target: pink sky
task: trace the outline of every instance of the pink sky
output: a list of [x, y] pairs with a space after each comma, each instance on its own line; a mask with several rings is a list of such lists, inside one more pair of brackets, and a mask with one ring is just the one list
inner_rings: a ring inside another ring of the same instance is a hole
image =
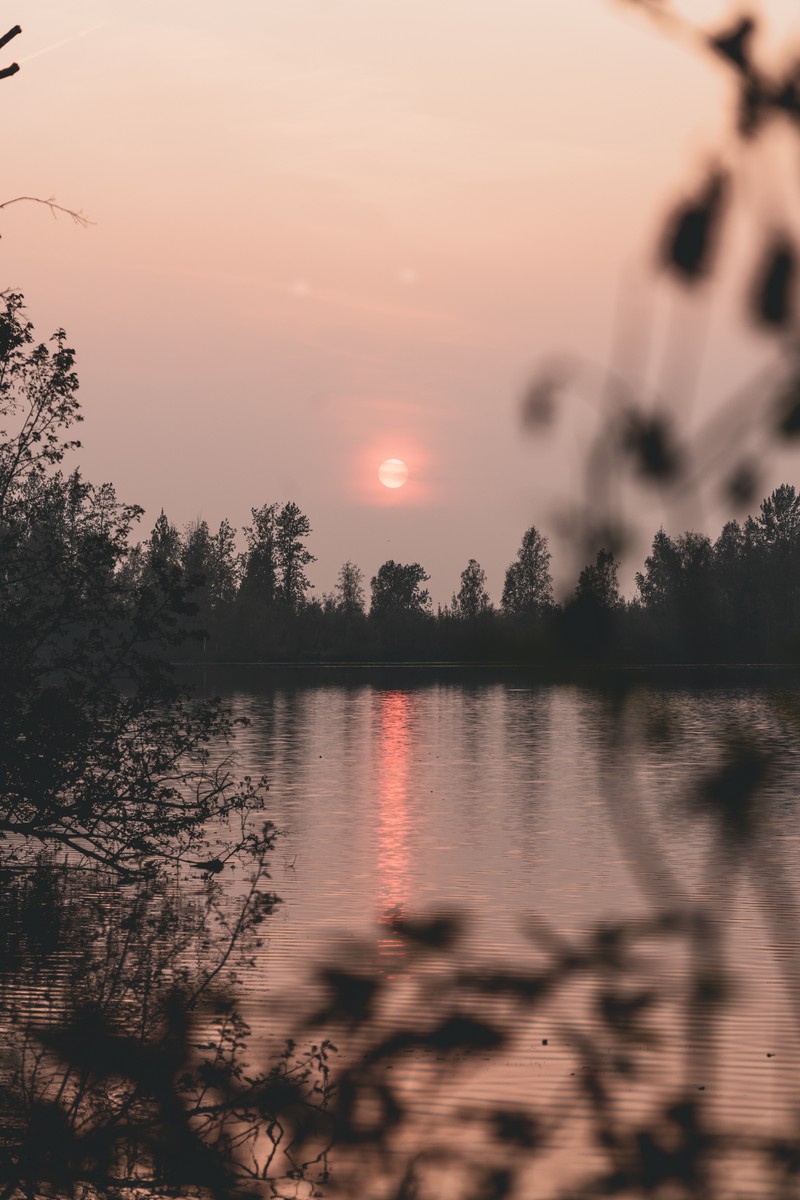
[[[649, 273], [659, 215], [693, 180], [727, 124], [725, 75], [659, 35], [626, 4], [601, 0], [233, 0], [224, 10], [206, 0], [143, 0], [134, 7], [79, 0], [67, 6], [25, 5], [11, 16], [24, 30], [10, 48], [23, 70], [2, 86], [6, 107], [4, 195], [37, 194], [81, 209], [96, 223], [84, 232], [33, 207], [2, 213], [3, 285], [21, 288], [41, 334], [63, 324], [77, 350], [86, 419], [82, 462], [90, 478], [114, 480], [122, 497], [146, 506], [145, 532], [162, 506], [179, 525], [197, 516], [246, 523], [251, 505], [294, 498], [312, 519], [317, 591], [330, 588], [343, 559], [355, 559], [370, 576], [384, 559], [419, 560], [431, 574], [434, 599], [447, 600], [468, 557], [480, 559], [496, 598], [523, 531], [531, 522], [552, 534], [555, 517], [579, 485], [586, 419], [565, 419], [551, 442], [521, 438], [517, 407], [522, 387], [545, 355], [568, 350], [600, 365], [608, 361], [611, 317], [624, 280], [639, 279], [630, 306], [675, 304]], [[702, 382], [709, 405], [765, 347], [731, 329], [722, 306]], [[765, 53], [800, 30], [797, 0], [775, 0]], [[404, 457], [411, 469], [409, 484], [393, 493], [380, 490], [374, 473], [384, 457]], [[725, 21], [731, 5], [694, 0], [692, 16]]]

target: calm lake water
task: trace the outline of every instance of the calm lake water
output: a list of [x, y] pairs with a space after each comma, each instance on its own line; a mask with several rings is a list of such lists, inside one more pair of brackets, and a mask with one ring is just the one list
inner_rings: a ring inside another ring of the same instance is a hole
[[[722, 1132], [717, 1197], [767, 1195], [755, 1141], [778, 1135], [800, 1145], [800, 954], [796, 893], [800, 887], [800, 692], [787, 680], [640, 684], [625, 692], [532, 681], [527, 673], [436, 669], [286, 670], [251, 668], [193, 674], [200, 692], [220, 695], [247, 724], [235, 741], [235, 770], [269, 780], [269, 815], [282, 833], [271, 860], [271, 884], [283, 901], [259, 928], [260, 942], [231, 959], [251, 1036], [243, 1052], [256, 1070], [269, 1066], [289, 1035], [313, 1042], [326, 1032], [302, 1021], [321, 1003], [320, 963], [366, 971], [382, 981], [387, 1004], [377, 1015], [372, 1034], [424, 1026], [443, 1005], [504, 1026], [509, 1038], [500, 1051], [453, 1060], [412, 1052], [384, 1067], [412, 1117], [407, 1143], [364, 1171], [358, 1158], [345, 1193], [354, 1200], [402, 1195], [445, 1200], [456, 1193], [452, 1172], [441, 1184], [403, 1193], [378, 1184], [380, 1171], [402, 1170], [407, 1149], [476, 1148], [470, 1113], [487, 1104], [531, 1113], [546, 1136], [522, 1195], [531, 1200], [566, 1194], [606, 1161], [591, 1103], [592, 1079], [603, 1079], [605, 1115], [632, 1143], [645, 1122], [676, 1134], [664, 1112], [679, 1097], [700, 1105], [703, 1125]], [[16, 1014], [17, 1027], [60, 1019], [64, 995], [81, 980], [90, 1000], [122, 992], [120, 1012], [136, 1029], [143, 1001], [188, 955], [193, 972], [208, 970], [227, 943], [226, 913], [235, 914], [248, 887], [247, 871], [230, 865], [206, 889], [196, 873], [163, 881], [177, 917], [154, 920], [160, 892], [133, 917], [137, 887], [94, 877], [51, 861], [34, 886], [33, 925], [9, 886], [3, 894], [0, 1012]], [[465, 934], [452, 952], [403, 959], [394, 918], [443, 912], [464, 914]], [[561, 962], [550, 991], [520, 1000], [495, 986], [500, 971], [540, 978]], [[279, 1195], [327, 1194], [319, 1169]], [[732, 804], [744, 777], [761, 778], [754, 807]], [[734, 754], [757, 742], [759, 751], [735, 772], [718, 773]], [[724, 999], [712, 1013], [691, 1001], [698, 987]], [[341, 1062], [358, 1051], [350, 1032], [338, 1029]], [[346, 1172], [346, 1150], [333, 1154], [334, 1179]], [[794, 1179], [770, 1195], [797, 1195]], [[616, 941], [601, 931], [616, 924], [626, 931]], [[202, 907], [211, 896], [224, 922]]]
[[[714, 1113], [742, 1132], [789, 1130], [798, 1110], [797, 933], [790, 885], [800, 880], [800, 765], [794, 692], [756, 685], [641, 687], [621, 705], [597, 691], [573, 685], [535, 685], [526, 675], [399, 669], [281, 674], [254, 668], [235, 672], [207, 672], [202, 686], [221, 693], [250, 724], [238, 739], [238, 769], [270, 778], [271, 817], [283, 833], [274, 859], [273, 882], [284, 902], [265, 929], [263, 945], [245, 983], [256, 1030], [274, 1029], [277, 997], [296, 991], [315, 963], [336, 953], [340, 934], [392, 944], [391, 916], [443, 910], [467, 912], [470, 920], [465, 956], [473, 963], [518, 962], [531, 954], [530, 928], [574, 935], [605, 922], [643, 918], [698, 900], [719, 920], [726, 971], [735, 982], [735, 998], [710, 1034], [719, 1055], [711, 1078], [703, 1047], [688, 1043], [679, 1016], [666, 1005], [654, 1019], [663, 1041], [646, 1082], [621, 1089], [620, 1104], [648, 1105], [653, 1086], [707, 1090]], [[462, 1086], [470, 1094], [487, 1090], [505, 1099], [568, 1106], [577, 1063], [570, 1029], [599, 1033], [597, 1018], [577, 988], [575, 1001], [538, 1015], [500, 1064], [468, 1078]], [[724, 742], [755, 736], [775, 755], [758, 804], [759, 849], [756, 864], [743, 858], [698, 798], [700, 785], [722, 758]], [[686, 982], [688, 958], [679, 944], [652, 951], [663, 991], [677, 993]], [[744, 1170], [731, 1184], [731, 1194], [756, 1194], [758, 1184]]]
[[[726, 846], [713, 847], [713, 824], [692, 797], [720, 757], [720, 738], [757, 731], [780, 757], [761, 814], [769, 852], [784, 855], [794, 875], [798, 866], [800, 753], [792, 718], [781, 697], [757, 687], [640, 689], [630, 697], [620, 718], [605, 695], [579, 686], [530, 684], [524, 675], [495, 679], [453, 670], [443, 674], [410, 668], [286, 676], [257, 668], [203, 677], [206, 692], [220, 694], [250, 725], [236, 736], [236, 769], [270, 780], [269, 814], [282, 832], [272, 875], [285, 904], [270, 933], [274, 971], [291, 970], [315, 944], [328, 945], [332, 932], [375, 933], [388, 915], [445, 908], [467, 909], [474, 915], [487, 949], [515, 945], [514, 929], [519, 919], [537, 913], [564, 931], [584, 929], [589, 922], [649, 911], [654, 888], [670, 873], [688, 893], [708, 888], [708, 869], [728, 867]], [[653, 861], [633, 853], [637, 838], [652, 841]]]

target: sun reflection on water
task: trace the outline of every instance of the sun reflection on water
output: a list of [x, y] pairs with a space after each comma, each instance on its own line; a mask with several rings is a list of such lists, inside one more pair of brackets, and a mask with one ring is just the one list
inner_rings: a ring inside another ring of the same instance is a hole
[[379, 814], [377, 864], [379, 913], [383, 923], [405, 914], [410, 892], [409, 809], [408, 789], [411, 742], [411, 697], [406, 692], [390, 691], [379, 695], [379, 749], [378, 804]]

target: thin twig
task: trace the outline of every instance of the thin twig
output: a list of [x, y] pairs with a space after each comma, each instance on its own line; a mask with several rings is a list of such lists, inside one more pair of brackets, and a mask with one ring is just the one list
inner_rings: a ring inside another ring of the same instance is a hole
[[[24, 195], [0, 203], [0, 209], [4, 209], [16, 203], [27, 202], [41, 204], [49, 209], [55, 219], [59, 213], [69, 216], [75, 223], [84, 228], [95, 223], [80, 211], [71, 209], [56, 202], [53, 197], [46, 198]], [[11, 68], [0, 72], [0, 79], [12, 69]]]

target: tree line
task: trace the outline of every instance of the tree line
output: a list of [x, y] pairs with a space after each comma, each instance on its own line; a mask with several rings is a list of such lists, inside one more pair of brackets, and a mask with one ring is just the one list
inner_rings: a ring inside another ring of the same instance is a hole
[[[636, 581], [636, 596], [628, 601], [620, 594], [617, 559], [611, 549], [598, 549], [567, 596], [556, 602], [548, 540], [534, 525], [525, 531], [515, 558], [506, 570], [499, 607], [492, 602], [482, 565], [470, 558], [449, 603], [434, 610], [423, 565], [386, 560], [369, 581], [356, 562], [344, 562], [333, 591], [314, 597], [307, 569], [316, 559], [309, 547], [311, 522], [294, 501], [254, 507], [239, 550], [236, 528], [225, 518], [214, 531], [201, 519], [181, 531], [162, 512], [144, 543], [132, 542], [143, 509], [119, 502], [112, 484], [92, 485], [78, 471], [63, 472], [62, 459], [80, 446], [71, 431], [81, 420], [74, 356], [62, 329], [47, 343], [36, 343], [20, 294], [8, 293], [0, 313], [0, 413], [8, 427], [0, 435], [0, 654], [8, 681], [24, 682], [57, 667], [59, 678], [77, 677], [76, 663], [90, 663], [99, 687], [108, 692], [124, 669], [142, 675], [145, 654], [177, 661], [256, 662], [427, 661], [522, 662], [555, 666], [569, 661], [618, 663], [795, 662], [800, 651], [800, 498], [793, 484], [781, 484], [745, 521], [729, 521], [715, 540], [695, 531], [672, 536], [659, 529]], [[23, 711], [15, 701], [15, 684], [6, 688], [10, 710]]]
[[333, 590], [316, 597], [306, 571], [315, 558], [309, 547], [311, 522], [294, 501], [251, 509], [251, 523], [243, 528], [244, 550], [237, 551], [237, 530], [224, 518], [214, 532], [205, 520], [196, 520], [181, 531], [161, 512], [148, 539], [126, 552], [118, 574], [131, 594], [158, 594], [178, 587], [186, 597], [185, 623], [193, 639], [183, 656], [211, 661], [336, 661], [405, 660], [558, 662], [564, 660], [616, 662], [749, 662], [794, 661], [798, 651], [797, 621], [800, 614], [800, 497], [793, 485], [783, 484], [762, 502], [757, 514], [727, 522], [716, 540], [694, 531], [672, 537], [660, 528], [636, 581], [636, 595], [627, 601], [619, 590], [619, 563], [611, 551], [601, 548], [581, 572], [572, 592], [556, 602], [548, 540], [534, 525], [525, 531], [515, 558], [506, 569], [500, 605], [493, 604], [482, 565], [470, 558], [448, 605], [434, 607], [427, 586], [430, 576], [419, 562], [385, 561], [369, 581], [356, 562], [344, 562]]
[[[260, 662], [427, 661], [519, 662], [558, 667], [562, 663], [796, 662], [800, 608], [800, 497], [792, 484], [781, 484], [746, 521], [729, 521], [715, 540], [694, 531], [675, 536], [657, 531], [630, 601], [620, 594], [617, 560], [610, 549], [598, 549], [562, 602], [555, 601], [548, 540], [534, 525], [527, 529], [505, 575], [500, 606], [493, 605], [481, 564], [470, 558], [449, 603], [435, 609], [428, 589], [429, 575], [419, 562], [384, 561], [370, 581], [353, 561], [343, 563], [334, 590], [316, 598], [309, 579], [311, 522], [294, 501], [253, 507], [240, 550], [232, 522], [223, 519], [215, 531], [198, 519], [181, 532], [162, 511], [144, 543], [132, 542], [143, 509], [119, 502], [112, 484], [92, 485], [76, 470], [64, 472], [62, 459], [80, 445], [71, 432], [81, 420], [73, 353], [60, 329], [48, 343], [37, 344], [20, 296], [10, 293], [0, 314], [0, 405], [9, 431], [0, 437], [0, 656], [4, 665], [9, 719], [25, 772], [34, 730], [52, 717], [59, 736], [65, 735], [63, 712], [49, 712], [50, 685], [35, 704], [19, 701], [36, 678], [75, 682], [73, 738], [87, 709], [85, 681], [91, 675], [94, 698], [117, 705], [121, 722], [130, 717], [135, 701], [114, 691], [123, 675], [152, 685], [156, 661]], [[206, 726], [193, 727], [188, 711], [184, 735], [204, 741]], [[29, 715], [31, 740], [18, 729], [21, 712]], [[159, 721], [158, 710], [145, 707], [144, 721]], [[14, 826], [27, 829], [31, 812]]]

